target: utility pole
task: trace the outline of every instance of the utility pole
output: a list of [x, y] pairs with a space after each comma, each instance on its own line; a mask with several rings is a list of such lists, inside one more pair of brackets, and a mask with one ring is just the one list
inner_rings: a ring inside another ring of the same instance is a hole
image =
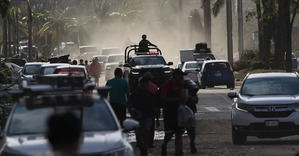
[[237, 0], [237, 4], [238, 18], [238, 46], [239, 56], [239, 60], [242, 60], [243, 58], [244, 43], [243, 32], [243, 7], [242, 0]]
[[227, 17], [227, 54], [228, 60], [231, 65], [233, 65], [233, 48], [232, 31], [232, 4], [231, 0], [226, 0], [226, 9], [227, 13], [226, 11]]

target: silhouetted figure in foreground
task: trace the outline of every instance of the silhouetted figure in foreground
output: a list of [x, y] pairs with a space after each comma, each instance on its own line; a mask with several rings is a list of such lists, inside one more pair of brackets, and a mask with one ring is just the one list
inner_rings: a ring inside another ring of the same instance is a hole
[[80, 119], [76, 117], [73, 113], [69, 112], [61, 114], [54, 114], [49, 117], [47, 121], [47, 126], [46, 137], [48, 140], [51, 146], [53, 152], [52, 156], [73, 156], [78, 155], [77, 151], [78, 152], [80, 148], [81, 140], [82, 129]]
[[137, 51], [142, 52], [149, 52], [149, 47], [147, 46], [155, 46], [155, 47], [157, 46], [151, 43], [151, 42], [147, 40], [147, 36], [144, 34], [143, 36], [142, 34], [142, 39], [139, 43], [139, 50]]

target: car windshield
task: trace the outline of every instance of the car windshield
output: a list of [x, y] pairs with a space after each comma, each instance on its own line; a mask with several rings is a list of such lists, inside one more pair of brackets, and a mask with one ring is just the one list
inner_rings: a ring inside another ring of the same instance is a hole
[[24, 73], [23, 71], [24, 75], [34, 75], [39, 73], [40, 71], [41, 65], [28, 65], [24, 67]]
[[203, 64], [198, 62], [196, 63], [187, 63], [185, 67], [187, 69], [200, 69], [202, 65]]
[[241, 93], [243, 95], [253, 96], [260, 95], [294, 95], [299, 94], [299, 89], [298, 91], [299, 85], [299, 79], [296, 77], [274, 77], [270, 78], [261, 78], [247, 79], [244, 84], [242, 88]]
[[109, 56], [108, 59], [108, 63], [117, 62], [122, 62], [124, 60], [124, 56], [122, 55], [112, 55], [114, 56]]
[[83, 76], [85, 77], [84, 69], [80, 68], [58, 68], [60, 69], [56, 69], [54, 73], [57, 74], [70, 74], [76, 76]]
[[96, 47], [82, 47], [84, 48], [80, 48], [80, 53], [93, 52], [97, 52], [98, 51]]
[[56, 66], [53, 66], [49, 67], [42, 67], [40, 73], [40, 75], [44, 75], [53, 74], [56, 68]]
[[[9, 136], [15, 135], [34, 134], [41, 134], [45, 132], [46, 125], [45, 124], [47, 119], [49, 115], [55, 112], [55, 108], [44, 108], [32, 110], [28, 110], [24, 105], [18, 105], [14, 111], [10, 122], [9, 127], [7, 132]], [[88, 107], [84, 107], [83, 112], [83, 129], [86, 133], [86, 131], [113, 131], [118, 129], [116, 122], [106, 104], [100, 103], [100, 102]], [[81, 112], [79, 108], [72, 111], [76, 116], [80, 117]]]
[[163, 57], [158, 56], [154, 56], [152, 57], [138, 57], [134, 58], [134, 64], [137, 65], [165, 65], [166, 63]]

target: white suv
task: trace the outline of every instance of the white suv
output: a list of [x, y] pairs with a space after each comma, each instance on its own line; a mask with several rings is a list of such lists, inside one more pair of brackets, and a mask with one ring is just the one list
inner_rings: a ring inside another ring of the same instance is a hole
[[232, 140], [234, 144], [242, 144], [246, 142], [247, 136], [256, 136], [260, 138], [276, 138], [293, 135], [299, 135], [299, 77], [298, 73], [263, 73], [261, 74], [248, 74], [244, 80], [239, 93], [233, 92], [229, 93], [228, 96], [234, 99], [231, 116], [232, 122]]

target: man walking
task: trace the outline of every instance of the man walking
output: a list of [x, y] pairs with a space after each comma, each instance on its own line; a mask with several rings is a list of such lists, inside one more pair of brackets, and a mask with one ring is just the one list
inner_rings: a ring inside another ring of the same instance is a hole
[[121, 125], [122, 125], [126, 117], [126, 109], [127, 99], [129, 92], [129, 85], [127, 81], [122, 78], [123, 74], [122, 69], [118, 68], [116, 68], [114, 72], [115, 78], [112, 79], [107, 81], [106, 86], [112, 87], [111, 88], [109, 92], [110, 102], [110, 103]]
[[147, 156], [147, 147], [150, 141], [150, 133], [152, 129], [154, 122], [153, 124], [154, 114], [154, 96], [149, 90], [149, 79], [142, 77], [140, 81], [139, 80], [139, 85], [137, 89], [132, 93], [129, 99], [130, 112], [134, 119], [135, 119], [140, 122], [140, 126], [136, 131], [136, 136], [137, 144], [140, 149], [140, 155], [143, 156]]
[[89, 71], [89, 75], [95, 78], [96, 84], [98, 87], [99, 83], [100, 73], [101, 73], [100, 69], [100, 65], [97, 58], [95, 58], [94, 60], [93, 58], [92, 64], [91, 62], [89, 69], [90, 67]]

